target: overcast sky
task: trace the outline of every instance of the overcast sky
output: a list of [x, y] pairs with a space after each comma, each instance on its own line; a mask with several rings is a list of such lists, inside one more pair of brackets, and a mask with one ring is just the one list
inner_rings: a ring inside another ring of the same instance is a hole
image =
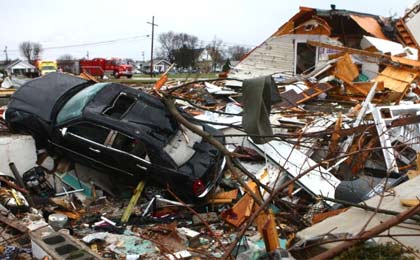
[[[215, 37], [221, 39], [228, 45], [238, 44], [252, 47], [262, 42], [293, 15], [298, 12], [300, 6], [306, 6], [324, 9], [330, 9], [330, 4], [336, 4], [336, 8], [371, 13], [384, 16], [394, 15], [401, 16], [406, 8], [415, 2], [414, 0], [294, 0], [164, 0], [157, 1], [123, 0], [73, 0], [69, 1], [55, 0], [0, 0], [1, 6], [0, 41], [0, 60], [5, 58], [4, 47], [8, 47], [9, 58], [15, 58], [19, 56], [18, 46], [21, 41], [31, 41], [40, 42], [45, 49], [42, 55], [42, 59], [54, 59], [63, 54], [70, 54], [78, 58], [84, 57], [88, 51], [90, 58], [97, 57], [110, 57], [133, 58], [137, 60], [143, 60], [143, 53], [146, 60], [150, 58], [150, 39], [146, 35], [151, 35], [151, 27], [148, 23], [154, 14], [157, 25], [154, 34], [170, 31], [183, 32], [197, 36], [206, 43], [210, 41]], [[70, 47], [87, 43], [98, 43], [93, 45]], [[54, 49], [50, 47], [60, 47]]]

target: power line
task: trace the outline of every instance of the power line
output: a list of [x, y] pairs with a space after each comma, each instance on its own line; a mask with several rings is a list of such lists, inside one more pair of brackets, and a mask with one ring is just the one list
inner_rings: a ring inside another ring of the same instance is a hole
[[[229, 42], [224, 42], [222, 39], [222, 44], [220, 44], [226, 47], [233, 46], [239, 46], [252, 48], [256, 46], [257, 45], [245, 44]], [[205, 40], [200, 40], [204, 43], [213, 43], [213, 41], [209, 40], [211, 41]]]
[[[65, 45], [59, 46], [43, 47], [43, 50], [52, 50], [57, 49], [72, 48], [79, 47], [92, 46], [106, 44], [114, 43], [122, 41], [126, 41], [140, 39], [140, 38], [145, 39], [149, 37], [149, 35], [140, 35], [136, 36], [127, 37], [123, 38], [119, 38], [111, 40], [94, 42], [83, 43], [79, 44]], [[7, 50], [10, 52], [15, 52], [19, 51], [18, 49], [15, 49], [11, 50]]]

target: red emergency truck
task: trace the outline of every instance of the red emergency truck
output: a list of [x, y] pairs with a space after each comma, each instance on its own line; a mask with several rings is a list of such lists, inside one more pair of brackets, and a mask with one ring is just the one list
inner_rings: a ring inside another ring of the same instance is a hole
[[131, 78], [133, 74], [133, 69], [132, 65], [125, 64], [119, 59], [113, 59], [95, 58], [90, 60], [86, 59], [79, 60], [80, 72], [86, 72], [94, 76], [101, 77], [105, 75], [111, 75], [116, 78], [120, 78], [122, 76], [126, 76], [127, 78]]

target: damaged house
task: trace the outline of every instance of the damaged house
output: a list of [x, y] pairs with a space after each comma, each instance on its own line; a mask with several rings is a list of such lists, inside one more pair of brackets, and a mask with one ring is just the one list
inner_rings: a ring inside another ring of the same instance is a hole
[[[417, 33], [420, 2], [397, 19], [338, 9], [324, 10], [304, 7], [265, 41], [245, 56], [227, 78], [180, 81], [165, 74], [154, 84], [129, 82], [129, 86], [106, 79], [99, 80], [85, 73], [80, 76], [54, 72], [27, 82], [15, 91], [0, 118], [0, 189], [0, 226], [4, 242], [17, 241], [3, 250], [0, 245], [0, 258], [25, 254], [31, 259], [333, 259], [349, 259], [344, 253], [358, 243], [370, 249], [377, 246], [380, 256], [362, 255], [371, 251], [363, 249], [353, 259], [400, 259], [407, 254], [419, 257], [420, 243], [420, 190], [420, 65]], [[389, 241], [399, 243], [397, 256], [381, 248]]]
[[[231, 77], [242, 78], [247, 78], [278, 73], [295, 75], [309, 72], [325, 63], [329, 55], [336, 53], [338, 51], [320, 46], [313, 46], [307, 41], [315, 41], [331, 45], [348, 47], [357, 49], [369, 48], [373, 45], [363, 36], [373, 37], [380, 41], [398, 41], [404, 38], [412, 44], [406, 45], [404, 41], [400, 43], [393, 42], [394, 55], [408, 56], [417, 60], [417, 50], [410, 47], [419, 47], [411, 34], [405, 33], [389, 19], [375, 15], [338, 9], [333, 4], [330, 11], [307, 7], [301, 7], [298, 13], [293, 16], [266, 40], [247, 54], [231, 73]], [[407, 24], [414, 28], [413, 21]], [[418, 19], [416, 14], [410, 21]]]

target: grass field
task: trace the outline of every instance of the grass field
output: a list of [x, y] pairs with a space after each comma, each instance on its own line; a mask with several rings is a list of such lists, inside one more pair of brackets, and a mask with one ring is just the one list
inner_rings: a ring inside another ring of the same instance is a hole
[[[215, 73], [178, 73], [176, 74], [169, 74], [169, 79], [188, 79], [203, 78], [210, 79], [217, 78], [219, 74]], [[148, 75], [142, 74], [135, 74], [133, 77], [134, 79], [139, 78], [152, 78]], [[157, 75], [153, 78], [160, 78], [161, 74]]]

